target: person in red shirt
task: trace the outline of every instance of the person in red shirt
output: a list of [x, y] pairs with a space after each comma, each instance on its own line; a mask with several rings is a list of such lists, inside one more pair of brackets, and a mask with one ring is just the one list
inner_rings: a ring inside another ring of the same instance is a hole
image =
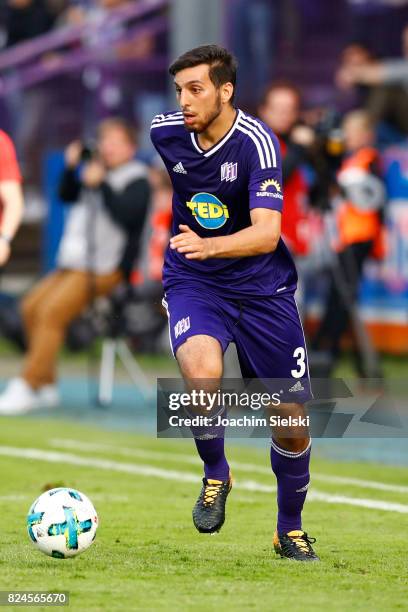
[[[323, 229], [319, 198], [310, 192], [312, 186], [307, 184], [303, 167], [306, 163], [317, 171], [315, 159], [316, 139], [315, 131], [310, 127], [301, 123], [301, 92], [289, 81], [279, 80], [271, 83], [266, 90], [258, 110], [259, 117], [272, 129], [279, 139], [282, 158], [282, 172], [284, 199], [284, 205], [281, 223], [281, 231], [284, 241], [294, 258], [298, 275], [298, 284], [296, 300], [303, 319], [305, 312], [305, 299], [308, 285], [314, 283], [316, 250]], [[324, 181], [319, 181], [322, 188]], [[321, 175], [319, 170], [315, 176]]]
[[282, 216], [282, 235], [287, 245], [295, 258], [306, 256], [310, 250], [310, 233], [309, 229], [310, 209], [308, 205], [308, 187], [301, 171], [301, 167], [306, 161], [308, 148], [313, 145], [315, 136], [311, 128], [299, 124], [301, 107], [301, 100], [300, 93], [294, 85], [286, 81], [275, 81], [267, 88], [259, 109], [259, 116], [275, 133], [278, 137], [282, 155], [282, 167], [284, 198], [284, 212]]
[[0, 130], [0, 266], [2, 266], [8, 261], [11, 250], [11, 242], [20, 224], [23, 215], [24, 203], [22, 188], [21, 184], [22, 180], [17, 160], [14, 146], [10, 138], [4, 131]]

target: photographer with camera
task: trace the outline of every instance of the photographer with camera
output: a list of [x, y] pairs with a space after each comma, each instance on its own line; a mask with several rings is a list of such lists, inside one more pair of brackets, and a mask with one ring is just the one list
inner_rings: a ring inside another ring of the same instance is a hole
[[147, 167], [134, 159], [136, 148], [136, 137], [133, 128], [121, 118], [110, 118], [99, 124], [96, 152], [86, 151], [80, 142], [71, 143], [65, 151], [65, 168], [60, 185], [60, 198], [71, 206], [58, 251], [57, 269], [37, 284], [23, 300], [21, 307], [28, 347], [22, 375], [10, 381], [0, 398], [0, 414], [22, 414], [39, 407], [58, 406], [59, 398], [56, 383], [56, 361], [69, 324], [91, 304], [95, 297], [107, 295], [129, 274], [138, 253], [141, 234], [145, 223], [150, 200], [150, 190]]
[[345, 152], [337, 176], [337, 197], [333, 198], [333, 205], [337, 235], [331, 246], [336, 254], [330, 266], [330, 278], [325, 309], [322, 319], [311, 344], [313, 351], [327, 350], [326, 359], [326, 373], [332, 372], [342, 352], [342, 338], [350, 324], [353, 332], [355, 366], [360, 377], [375, 378], [382, 378], [382, 373], [377, 354], [366, 332], [358, 312], [358, 300], [364, 265], [369, 258], [382, 259], [385, 253], [385, 245], [383, 219], [386, 202], [386, 191], [381, 172], [381, 166], [379, 153], [375, 146], [376, 126], [371, 115], [364, 108], [348, 112], [343, 119], [342, 128]]

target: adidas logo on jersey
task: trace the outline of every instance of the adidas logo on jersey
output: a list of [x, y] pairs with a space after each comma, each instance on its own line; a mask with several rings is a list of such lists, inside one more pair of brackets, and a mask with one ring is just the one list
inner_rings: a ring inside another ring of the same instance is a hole
[[289, 392], [293, 392], [302, 391], [305, 389], [300, 381], [297, 381], [289, 390]]
[[173, 168], [173, 171], [176, 173], [187, 174], [187, 172], [183, 166], [182, 162], [178, 162]]

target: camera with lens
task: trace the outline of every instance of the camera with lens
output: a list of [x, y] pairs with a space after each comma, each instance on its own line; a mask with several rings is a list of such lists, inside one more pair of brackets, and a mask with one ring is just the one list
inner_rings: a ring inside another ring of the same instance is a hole
[[317, 137], [326, 156], [336, 165], [340, 159], [344, 152], [344, 148], [343, 137], [341, 127], [341, 118], [338, 112], [334, 109], [328, 108], [314, 127]]
[[88, 162], [96, 156], [96, 148], [95, 143], [91, 142], [83, 142], [82, 145], [81, 155], [80, 157], [81, 163], [85, 163]]

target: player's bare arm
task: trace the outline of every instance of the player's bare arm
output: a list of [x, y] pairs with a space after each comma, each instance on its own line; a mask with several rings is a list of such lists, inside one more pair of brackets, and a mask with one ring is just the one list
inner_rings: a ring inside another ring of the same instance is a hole
[[180, 233], [170, 239], [170, 247], [185, 255], [187, 259], [204, 260], [210, 258], [231, 258], [260, 255], [273, 252], [276, 248], [280, 237], [281, 213], [273, 210], [258, 208], [250, 212], [252, 225], [237, 232], [229, 235], [207, 238], [202, 238], [186, 225], [179, 225]]
[[5, 264], [10, 255], [10, 243], [14, 236], [20, 224], [23, 213], [24, 203], [22, 190], [20, 182], [15, 181], [0, 181], [0, 200], [3, 205], [3, 215], [0, 230], [0, 265]]

